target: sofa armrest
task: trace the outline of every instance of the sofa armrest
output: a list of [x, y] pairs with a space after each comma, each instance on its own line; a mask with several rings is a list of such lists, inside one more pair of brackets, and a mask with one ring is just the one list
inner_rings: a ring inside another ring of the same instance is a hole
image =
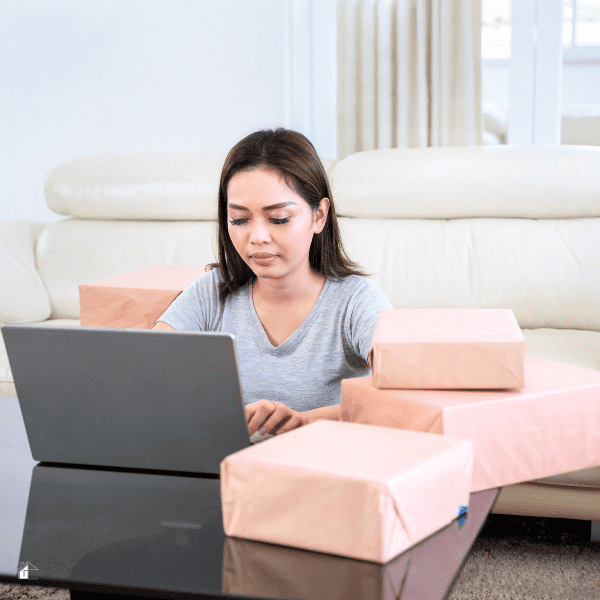
[[46, 288], [36, 267], [35, 254], [35, 246], [39, 235], [44, 228], [45, 223], [33, 221], [4, 219], [0, 219], [0, 323], [25, 323], [47, 320], [51, 314], [51, 304]]

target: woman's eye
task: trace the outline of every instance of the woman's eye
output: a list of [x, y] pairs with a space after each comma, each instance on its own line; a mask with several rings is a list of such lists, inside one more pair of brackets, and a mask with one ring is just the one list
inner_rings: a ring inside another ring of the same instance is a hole
[[[288, 222], [289, 222], [289, 217], [279, 218], [281, 219], [272, 218], [270, 219], [271, 223], [275, 224], [276, 225], [284, 224]], [[230, 223], [235, 226], [243, 224], [248, 219], [244, 218], [240, 218], [236, 219], [230, 219], [229, 222]]]

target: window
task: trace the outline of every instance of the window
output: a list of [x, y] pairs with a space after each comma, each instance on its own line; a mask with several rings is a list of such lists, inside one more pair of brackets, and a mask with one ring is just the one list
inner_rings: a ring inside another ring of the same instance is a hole
[[565, 64], [593, 61], [600, 64], [600, 2], [596, 0], [563, 0], [563, 56]]
[[[558, 11], [562, 10], [562, 41], [560, 21], [553, 20], [552, 33], [548, 36], [548, 16], [557, 10], [557, 0], [482, 0], [482, 94], [484, 126], [484, 144], [507, 143], [511, 78], [519, 72], [520, 86], [515, 86], [523, 92], [511, 97], [516, 100], [512, 120], [519, 111], [518, 127], [512, 126], [512, 132], [528, 129], [541, 135], [555, 127], [556, 115], [562, 114], [562, 140], [579, 117], [599, 119], [598, 126], [594, 125], [594, 133], [567, 137], [566, 143], [600, 144], [600, 0], [558, 0]], [[511, 64], [511, 44], [513, 35], [519, 36], [520, 44], [527, 38], [538, 49]], [[553, 56], [559, 57], [559, 47], [562, 46], [562, 71], [558, 75], [559, 64], [553, 67]], [[544, 21], [545, 33], [540, 43], [539, 30], [532, 24]], [[529, 96], [529, 106], [522, 106], [523, 93]], [[547, 78], [539, 74], [549, 70], [557, 74]], [[508, 143], [524, 143], [513, 136]], [[531, 133], [533, 143], [544, 143]], [[545, 140], [557, 138], [549, 133]], [[549, 101], [555, 108], [548, 108]], [[548, 99], [545, 104], [539, 99]]]
[[502, 59], [506, 60], [510, 58], [511, 46], [511, 0], [483, 0], [482, 7], [482, 59]]
[[[566, 64], [585, 58], [600, 64], [600, 0], [563, 0], [563, 57]], [[511, 52], [511, 0], [483, 0], [482, 7], [482, 60], [509, 60]]]

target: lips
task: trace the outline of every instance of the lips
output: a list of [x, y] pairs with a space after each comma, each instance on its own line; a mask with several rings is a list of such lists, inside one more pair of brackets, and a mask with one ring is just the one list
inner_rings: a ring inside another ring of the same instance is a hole
[[277, 255], [263, 252], [259, 252], [251, 255], [251, 258], [260, 259], [264, 259], [271, 258], [276, 256]]

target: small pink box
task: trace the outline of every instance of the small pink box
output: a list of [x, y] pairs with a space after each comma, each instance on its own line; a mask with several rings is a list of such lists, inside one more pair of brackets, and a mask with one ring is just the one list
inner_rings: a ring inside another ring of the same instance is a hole
[[94, 327], [150, 329], [179, 294], [205, 272], [204, 268], [186, 267], [157, 266], [101, 280], [88, 284], [79, 285], [80, 307], [80, 321], [82, 326]]
[[525, 357], [526, 387], [520, 390], [482, 391], [381, 390], [375, 387], [371, 377], [344, 379], [341, 384], [341, 420], [350, 422], [378, 425], [442, 434], [472, 440], [474, 450], [474, 463], [471, 492], [484, 490], [600, 465], [600, 372], [531, 357]]
[[524, 386], [524, 372], [523, 368], [525, 340], [511, 309], [400, 309], [380, 311], [374, 334], [370, 356], [375, 387], [382, 389], [495, 389], [520, 388]]
[[221, 464], [221, 490], [224, 530], [227, 535], [382, 563], [386, 562], [452, 521], [468, 504], [473, 459], [471, 442], [432, 434], [334, 421], [320, 420], [237, 452], [224, 459]]

